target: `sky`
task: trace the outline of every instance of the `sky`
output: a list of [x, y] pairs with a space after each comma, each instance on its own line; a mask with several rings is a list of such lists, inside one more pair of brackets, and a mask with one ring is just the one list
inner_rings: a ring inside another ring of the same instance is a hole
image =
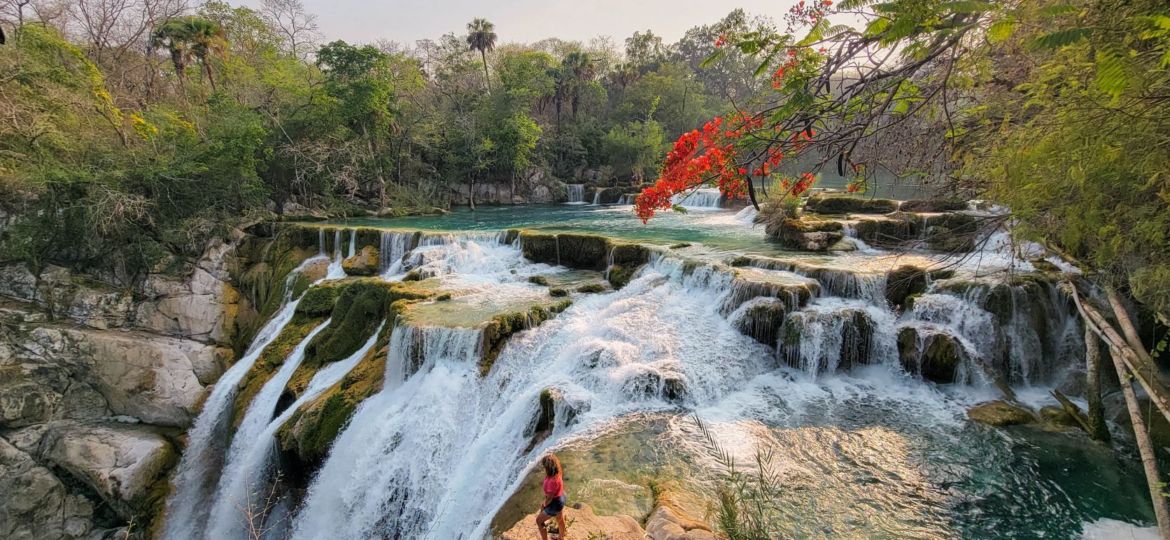
[[597, 36], [610, 36], [619, 44], [634, 32], [649, 29], [669, 43], [677, 41], [688, 28], [715, 22], [737, 7], [751, 14], [769, 16], [779, 23], [794, 0], [617, 0], [303, 0], [307, 10], [316, 14], [325, 41], [336, 39], [365, 43], [385, 39], [411, 45], [418, 39], [436, 39], [447, 32], [466, 33], [466, 23], [477, 17], [486, 18], [495, 24], [500, 43], [529, 43], [550, 37], [587, 42]]

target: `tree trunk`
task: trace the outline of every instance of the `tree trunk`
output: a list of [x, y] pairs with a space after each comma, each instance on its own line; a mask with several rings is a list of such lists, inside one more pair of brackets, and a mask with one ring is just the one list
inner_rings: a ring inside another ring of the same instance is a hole
[[214, 94], [217, 90], [217, 89], [210, 64], [206, 61], [204, 61], [203, 66]]
[[1110, 350], [1117, 349], [1120, 355], [1120, 360], [1124, 362], [1134, 377], [1150, 397], [1153, 403], [1166, 418], [1170, 421], [1170, 391], [1158, 380], [1146, 374], [1149, 370], [1142, 370], [1143, 362], [1138, 353], [1133, 350], [1128, 343], [1113, 327], [1111, 323], [1092, 306], [1082, 301], [1075, 287], [1068, 283], [1069, 293], [1073, 298], [1084, 322], [1106, 343]]
[[489, 94], [490, 94], [491, 90], [490, 85], [490, 77], [487, 63], [486, 62], [486, 49], [480, 49], [483, 65], [485, 77], [485, 85]]
[[1141, 414], [1140, 407], [1132, 385], [1132, 378], [1121, 359], [1121, 352], [1118, 348], [1114, 347], [1109, 350], [1119, 378], [1134, 431], [1135, 438], [1141, 457], [1146, 476], [1160, 535], [1163, 540], [1170, 540], [1170, 509], [1161, 491], [1161, 477], [1154, 449], [1147, 429]]
[[1087, 419], [1089, 428], [1088, 433], [1095, 440], [1105, 442], [1110, 441], [1110, 435], [1105, 422], [1104, 411], [1101, 394], [1101, 371], [1102, 367], [1099, 340], [1086, 322], [1084, 339], [1086, 346], [1086, 399], [1088, 403]]
[[469, 195], [468, 200], [470, 209], [473, 211], [476, 209], [475, 202], [475, 189], [476, 183], [473, 175], [469, 181]]

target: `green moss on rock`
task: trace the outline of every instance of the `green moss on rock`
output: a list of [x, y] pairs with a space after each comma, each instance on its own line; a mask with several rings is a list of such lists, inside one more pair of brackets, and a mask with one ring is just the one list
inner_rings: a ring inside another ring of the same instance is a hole
[[836, 196], [816, 195], [809, 198], [805, 206], [806, 211], [822, 214], [884, 214], [897, 211], [899, 207], [898, 201], [886, 199], [872, 199], [848, 196]]
[[345, 259], [342, 263], [342, 267], [346, 274], [352, 276], [371, 276], [377, 274], [380, 269], [380, 252], [378, 247], [370, 246], [365, 246], [353, 256]]
[[606, 291], [606, 287], [599, 283], [589, 283], [581, 286], [577, 288], [577, 291], [583, 293], [598, 293]]
[[324, 315], [332, 312], [337, 295], [337, 288], [325, 285], [311, 288], [306, 291], [297, 306], [296, 313], [309, 316], [315, 316]]
[[324, 317], [307, 315], [297, 313], [275, 339], [264, 349], [251, 368], [238, 385], [238, 392], [233, 405], [233, 428], [238, 427], [249, 404], [262, 387], [275, 373], [297, 346], [307, 337], [310, 332], [324, 321]]
[[525, 329], [537, 326], [568, 308], [572, 302], [568, 298], [554, 304], [533, 306], [526, 311], [501, 314], [494, 317], [483, 327], [483, 355], [480, 361], [480, 369], [482, 375], [488, 373], [509, 337], [515, 333]]

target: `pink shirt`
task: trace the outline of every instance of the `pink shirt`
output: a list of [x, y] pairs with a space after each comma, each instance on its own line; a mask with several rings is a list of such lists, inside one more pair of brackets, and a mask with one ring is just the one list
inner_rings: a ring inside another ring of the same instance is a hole
[[564, 495], [564, 488], [562, 480], [559, 476], [548, 477], [547, 475], [543, 482], [543, 490], [546, 496], [553, 497], [559, 497]]

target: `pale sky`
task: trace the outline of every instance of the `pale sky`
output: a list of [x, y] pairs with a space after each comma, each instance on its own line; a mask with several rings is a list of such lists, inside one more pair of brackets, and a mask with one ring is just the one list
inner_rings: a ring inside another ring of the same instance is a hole
[[[417, 39], [435, 39], [448, 32], [465, 33], [467, 23], [475, 17], [486, 18], [495, 24], [500, 43], [531, 43], [548, 37], [584, 41], [603, 35], [611, 36], [620, 48], [624, 39], [635, 32], [650, 29], [669, 43], [675, 42], [691, 27], [715, 22], [737, 7], [753, 15], [766, 15], [781, 25], [783, 16], [796, 0], [585, 0], [431, 0], [303, 0], [307, 9], [318, 16], [318, 23], [326, 41], [337, 39], [363, 43], [386, 39], [412, 46]], [[245, 0], [246, 4], [259, 3]]]

